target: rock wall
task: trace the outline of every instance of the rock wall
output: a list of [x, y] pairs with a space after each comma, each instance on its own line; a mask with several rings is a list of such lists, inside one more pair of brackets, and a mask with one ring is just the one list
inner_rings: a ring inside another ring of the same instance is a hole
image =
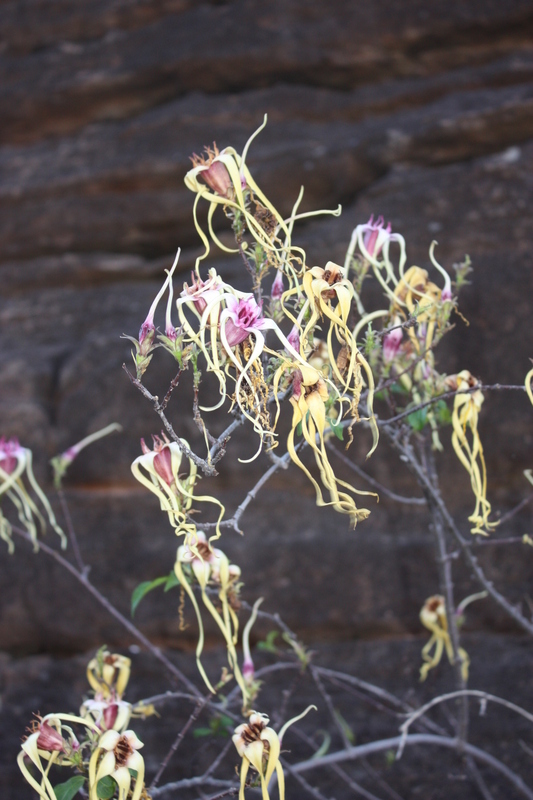
[[[117, 419], [125, 433], [97, 444], [74, 464], [66, 484], [84, 556], [93, 565], [92, 578], [126, 614], [130, 593], [138, 582], [169, 572], [177, 544], [154, 501], [135, 486], [128, 467], [138, 453], [138, 440], [158, 431], [157, 419], [120, 370], [130, 348], [119, 335], [137, 331], [178, 245], [183, 248], [179, 270], [188, 273], [199, 250], [192, 219], [192, 196], [182, 184], [191, 153], [214, 141], [240, 149], [267, 111], [269, 124], [253, 145], [248, 161], [255, 177], [275, 204], [287, 212], [304, 184], [303, 210], [343, 205], [343, 215], [300, 226], [299, 237], [313, 264], [342, 259], [353, 227], [373, 214], [383, 214], [407, 239], [409, 262], [427, 266], [429, 242], [439, 239], [438, 258], [448, 269], [468, 252], [476, 269], [460, 303], [469, 328], [460, 319], [441, 350], [440, 362], [449, 373], [465, 367], [488, 383], [522, 383], [532, 355], [531, 318], [533, 230], [531, 223], [533, 148], [533, 9], [529, 0], [376, 0], [370, 4], [331, 0], [327, 4], [294, 0], [202, 2], [187, 0], [15, 0], [0, 4], [0, 325], [0, 430], [34, 449], [38, 477], [49, 485], [48, 458], [86, 434]], [[316, 510], [309, 486], [294, 470], [275, 477], [243, 520], [245, 539], [229, 534], [226, 548], [242, 565], [249, 598], [262, 594], [304, 637], [340, 642], [421, 636], [417, 610], [437, 585], [425, 513], [408, 511], [384, 500], [354, 534], [332, 513]], [[130, 639], [69, 577], [21, 544], [13, 557], [2, 557], [0, 646], [6, 653], [6, 686], [17, 662], [32, 689], [10, 709], [20, 727], [9, 735], [10, 757], [31, 710], [45, 709], [34, 667], [106, 643], [127, 646]], [[526, 493], [522, 470], [533, 465], [530, 409], [522, 393], [487, 397], [482, 424], [493, 504], [504, 512]], [[484, 557], [491, 576], [518, 603], [525, 602], [533, 568], [529, 553], [487, 548]], [[247, 433], [241, 429], [232, 441], [218, 481], [229, 510], [236, 507], [266, 462], [239, 466], [236, 457], [249, 452]], [[174, 605], [154, 596], [138, 612], [139, 623], [162, 645], [188, 649], [192, 641], [178, 632]], [[470, 490], [451, 454], [442, 457], [444, 491], [459, 519], [471, 509]], [[516, 632], [489, 601], [474, 608], [468, 622], [473, 633], [498, 631], [514, 653]], [[368, 471], [398, 491], [413, 492], [410, 478], [390, 454], [375, 455]], [[157, 353], [147, 382], [157, 393], [172, 377], [171, 367]], [[221, 255], [210, 262], [226, 277], [245, 286], [238, 264]], [[181, 434], [194, 439], [195, 432], [176, 403], [170, 412]], [[2, 796], [24, 797], [9, 762], [3, 773], [15, 788]], [[528, 510], [514, 519], [515, 533], [532, 532]], [[469, 574], [458, 570], [457, 593], [469, 593]], [[362, 465], [367, 434], [362, 433], [353, 448]]]

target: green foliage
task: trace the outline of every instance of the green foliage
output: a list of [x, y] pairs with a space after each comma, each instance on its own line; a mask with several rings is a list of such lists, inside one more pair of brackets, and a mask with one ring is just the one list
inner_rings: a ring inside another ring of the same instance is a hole
[[409, 423], [414, 430], [418, 432], [422, 431], [427, 421], [427, 417], [429, 408], [427, 405], [425, 408], [419, 409], [408, 416], [407, 419]]
[[193, 735], [196, 738], [200, 738], [213, 735], [214, 736], [225, 738], [229, 737], [233, 732], [235, 724], [231, 718], [223, 714], [222, 715], [211, 718], [208, 727], [199, 727], [194, 730]]
[[344, 429], [341, 424], [338, 424], [332, 420], [328, 418], [328, 424], [332, 431], [339, 440], [343, 442], [343, 433]]
[[101, 800], [111, 800], [114, 794], [117, 787], [116, 781], [110, 776], [106, 776], [99, 780], [97, 787], [97, 797]]
[[276, 654], [278, 650], [275, 644], [275, 640], [279, 634], [277, 630], [271, 630], [267, 635], [265, 640], [257, 643], [257, 649]]
[[54, 787], [54, 791], [58, 800], [72, 800], [85, 783], [85, 778], [81, 775], [70, 777], [70, 779]]
[[133, 617], [136, 609], [143, 598], [151, 591], [159, 586], [164, 584], [164, 590], [165, 592], [179, 584], [174, 572], [173, 571], [167, 576], [163, 576], [150, 581], [144, 581], [135, 588], [132, 594], [131, 601], [131, 616]]

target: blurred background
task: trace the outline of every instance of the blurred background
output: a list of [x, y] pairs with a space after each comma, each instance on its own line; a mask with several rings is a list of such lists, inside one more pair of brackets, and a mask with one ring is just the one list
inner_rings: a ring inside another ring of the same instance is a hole
[[[381, 213], [407, 239], [408, 265], [427, 267], [430, 241], [438, 240], [437, 258], [449, 270], [468, 253], [475, 271], [459, 302], [462, 315], [437, 354], [443, 372], [467, 369], [486, 383], [522, 383], [533, 355], [531, 316], [533, 241], [533, 6], [530, 0], [374, 0], [370, 2], [290, 0], [195, 0], [4, 0], [0, 4], [0, 326], [0, 432], [33, 449], [39, 480], [50, 489], [49, 458], [89, 433], [117, 420], [125, 431], [91, 447], [74, 463], [65, 485], [84, 556], [92, 566], [91, 578], [126, 615], [134, 586], [170, 571], [178, 543], [153, 498], [132, 481], [130, 463], [140, 452], [138, 439], [160, 431], [156, 415], [130, 384], [120, 366], [131, 359], [123, 333], [136, 335], [179, 245], [182, 249], [177, 282], [186, 278], [200, 249], [191, 216], [193, 197], [182, 184], [191, 154], [214, 142], [240, 150], [267, 113], [269, 122], [250, 150], [247, 164], [272, 203], [287, 213], [304, 184], [303, 210], [343, 206], [342, 217], [312, 220], [297, 229], [295, 241], [307, 249], [309, 265], [343, 261], [353, 226]], [[335, 513], [315, 507], [312, 488], [296, 469], [275, 476], [243, 519], [244, 539], [228, 530], [224, 549], [242, 566], [247, 599], [260, 596], [309, 642], [318, 645], [324, 662], [353, 669], [360, 677], [417, 688], [420, 648], [427, 638], [417, 618], [424, 600], [439, 589], [425, 510], [382, 501], [354, 533]], [[67, 574], [20, 542], [14, 556], [0, 559], [0, 668], [3, 698], [2, 797], [24, 798], [13, 758], [31, 711], [71, 710], [84, 690], [84, 656], [102, 643], [127, 649], [132, 640]], [[529, 491], [522, 470], [533, 466], [530, 408], [524, 394], [516, 392], [486, 398], [480, 429], [487, 456], [489, 495], [495, 510], [505, 513]], [[466, 626], [474, 683], [504, 695], [511, 673], [518, 703], [530, 697], [531, 652], [518, 632], [489, 600], [473, 607]], [[231, 512], [267, 466], [265, 457], [245, 467], [236, 458], [250, 455], [250, 432], [242, 428], [233, 438], [215, 486], [205, 479], [201, 489], [217, 491]], [[530, 603], [533, 554], [527, 548], [485, 548], [482, 560], [494, 582], [524, 608]], [[195, 628], [179, 633], [176, 596], [152, 596], [140, 607], [135, 620], [162, 646], [187, 653], [192, 647]], [[446, 499], [464, 525], [473, 505], [468, 478], [452, 454], [439, 456]], [[417, 494], [403, 465], [383, 447], [366, 466], [376, 478], [400, 492]], [[190, 419], [190, 393], [186, 382], [168, 409], [179, 434], [200, 442]], [[175, 372], [161, 350], [155, 356], [145, 382], [155, 394], [164, 392]], [[239, 262], [213, 250], [207, 264], [244, 289], [247, 283]], [[369, 434], [357, 431], [351, 457], [363, 466]], [[533, 534], [531, 512], [527, 507], [507, 531]], [[457, 569], [457, 597], [474, 591], [467, 570]], [[161, 671], [143, 656], [143, 693]], [[226, 420], [218, 415], [212, 429], [221, 431]]]

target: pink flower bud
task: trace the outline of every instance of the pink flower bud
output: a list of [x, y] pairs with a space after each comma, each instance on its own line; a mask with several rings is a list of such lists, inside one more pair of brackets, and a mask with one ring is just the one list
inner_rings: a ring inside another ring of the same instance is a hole
[[253, 662], [251, 658], [247, 658], [243, 660], [242, 674], [244, 679], [246, 683], [251, 683], [254, 679], [255, 674], [255, 670]]
[[103, 720], [105, 728], [108, 730], [112, 729], [114, 725], [117, 718], [119, 707], [117, 703], [108, 704], [103, 711]]
[[391, 223], [389, 222], [386, 229], [383, 229], [384, 223], [384, 219], [381, 215], [374, 224], [373, 215], [371, 215], [364, 232], [363, 241], [365, 247], [370, 256], [376, 258], [379, 254], [385, 242], [391, 235]]
[[287, 340], [294, 349], [298, 354], [300, 351], [300, 341], [299, 330], [295, 324], [291, 330], [287, 338]]
[[172, 472], [172, 455], [169, 447], [163, 446], [156, 454], [153, 461], [154, 468], [159, 477], [170, 487], [174, 482], [174, 476]]
[[390, 332], [384, 337], [383, 344], [383, 358], [385, 363], [389, 363], [394, 360], [400, 348], [403, 337], [403, 331], [401, 327], [399, 327]]
[[283, 279], [283, 274], [281, 270], [278, 270], [274, 281], [272, 285], [271, 292], [271, 298], [274, 300], [280, 300], [284, 290]]
[[65, 741], [59, 732], [45, 720], [40, 724], [40, 732], [37, 741], [37, 748], [50, 752], [56, 751], [61, 752], [65, 752]]

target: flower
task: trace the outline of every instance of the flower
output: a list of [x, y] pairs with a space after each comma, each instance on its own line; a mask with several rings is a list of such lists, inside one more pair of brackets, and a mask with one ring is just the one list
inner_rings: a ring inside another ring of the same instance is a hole
[[[453, 665], [455, 661], [454, 650], [450, 637], [444, 597], [440, 595], [435, 595], [426, 600], [420, 612], [420, 619], [423, 625], [433, 634], [422, 650], [422, 655], [424, 663], [420, 669], [420, 680], [424, 682], [430, 669], [436, 667], [439, 663], [445, 649], [449, 662]], [[468, 680], [469, 660], [468, 655], [464, 649], [459, 646], [458, 655], [461, 660], [461, 670], [464, 681]], [[433, 655], [430, 654], [433, 647], [435, 648]]]
[[[243, 693], [243, 702], [246, 702], [246, 686], [240, 670], [235, 647], [239, 628], [238, 618], [230, 602], [230, 595], [235, 592], [235, 585], [241, 573], [240, 568], [236, 565], [231, 565], [227, 557], [222, 551], [212, 547], [203, 531], [196, 531], [188, 537], [186, 544], [178, 548], [174, 570], [179, 583], [187, 593], [192, 604], [198, 621], [199, 635], [196, 651], [196, 657], [198, 669], [209, 690], [215, 692], [201, 663], [201, 655], [204, 643], [204, 629], [199, 607], [193, 589], [183, 567], [188, 564], [200, 587], [202, 600], [206, 608], [213, 618], [222, 633], [226, 643], [229, 664]], [[219, 587], [218, 597], [221, 604], [221, 613], [213, 604], [206, 591], [209, 582]]]
[[367, 224], [362, 226], [363, 230], [362, 232], [364, 248], [371, 257], [377, 258], [385, 242], [391, 240], [391, 223], [389, 222], [384, 230], [384, 218], [380, 215], [374, 224], [373, 213]]
[[[141, 797], [144, 786], [144, 761], [138, 750], [144, 746], [133, 730], [128, 730], [121, 734], [114, 730], [107, 730], [100, 738], [90, 760], [89, 771], [90, 800], [98, 800], [97, 787], [98, 783], [103, 777], [110, 776], [117, 782], [119, 789], [118, 800], [124, 800], [128, 797], [132, 800], [137, 800]], [[130, 770], [136, 770], [135, 787], [133, 791], [129, 796], [132, 778]], [[98, 764], [98, 760], [103, 751], [103, 756]]]
[[226, 297], [226, 311], [224, 315], [224, 336], [221, 336], [222, 341], [230, 347], [234, 347], [242, 342], [251, 334], [265, 329], [274, 327], [273, 321], [264, 317], [262, 312], [262, 308], [251, 294], [239, 299], [231, 295]]
[[[35, 479], [32, 466], [32, 451], [22, 447], [16, 438], [8, 439], [0, 437], [0, 499], [4, 494], [12, 501], [16, 508], [20, 520], [24, 525], [30, 536], [37, 551], [37, 530], [35, 522], [36, 517], [43, 534], [46, 528], [45, 520], [24, 484], [22, 479], [25, 475], [32, 490], [46, 511], [49, 523], [60, 537], [62, 549], [66, 547], [66, 537], [57, 522], [49, 501]], [[14, 549], [11, 534], [11, 526], [0, 510], [0, 538], [6, 540], [10, 554]]]
[[316, 710], [316, 706], [310, 705], [304, 712], [288, 721], [282, 728], [279, 734], [269, 727], [269, 716], [255, 711], [251, 711], [247, 722], [236, 727], [232, 738], [233, 742], [242, 761], [240, 776], [240, 785], [239, 800], [244, 800], [244, 791], [246, 779], [250, 766], [259, 773], [263, 798], [269, 799], [268, 786], [275, 769], [278, 780], [278, 788], [280, 800], [284, 800], [285, 792], [284, 774], [279, 759], [283, 735], [290, 726], [305, 716], [312, 709]]
[[116, 698], [120, 699], [124, 693], [129, 680], [131, 668], [131, 659], [123, 655], [111, 653], [104, 649], [100, 649], [95, 657], [90, 660], [86, 671], [88, 682], [98, 695], [103, 699]]
[[205, 146], [205, 155], [199, 156], [196, 154], [190, 157], [194, 168], [197, 169], [197, 174], [211, 189], [214, 193], [226, 198], [230, 195], [230, 191], [232, 187], [232, 180], [227, 168], [220, 158], [220, 153], [215, 142], [212, 148]]
[[[445, 382], [447, 387], [456, 390], [452, 415], [452, 445], [458, 458], [470, 475], [472, 489], [476, 500], [474, 512], [467, 518], [474, 524], [471, 533], [475, 534], [488, 535], [487, 531], [497, 526], [498, 522], [490, 522], [491, 505], [486, 497], [487, 487], [486, 467], [482, 445], [478, 430], [478, 419], [484, 397], [480, 390], [468, 391], [476, 386], [478, 382], [467, 369], [454, 376], [449, 376]], [[466, 434], [467, 427], [471, 429], [472, 440], [470, 444]]]
[[85, 447], [115, 431], [122, 432], [122, 426], [117, 423], [113, 423], [85, 437], [81, 440], [50, 460], [54, 473], [54, 481], [57, 489], [61, 486], [61, 482], [69, 466]]
[[[161, 509], [167, 513], [170, 523], [174, 527], [176, 535], [193, 533], [197, 526], [188, 521], [187, 514], [191, 509], [193, 500], [215, 504], [220, 508], [215, 536], [220, 535], [219, 523], [224, 513], [224, 506], [212, 496], [192, 496], [197, 477], [197, 468], [192, 460], [188, 459], [189, 473], [187, 477], [180, 476], [180, 470], [183, 458], [183, 450], [177, 442], [170, 442], [163, 433], [161, 438], [153, 435], [154, 448], [150, 450], [145, 442], [141, 440], [142, 455], [135, 459], [131, 466], [132, 473], [139, 482], [158, 497]], [[189, 446], [185, 439], [180, 439], [181, 445], [188, 450]]]
[[[51, 713], [42, 718], [38, 717], [32, 724], [29, 735], [21, 745], [21, 750], [17, 758], [17, 763], [25, 779], [43, 800], [57, 800], [56, 794], [48, 776], [51, 764], [63, 767], [71, 767], [80, 763], [80, 744], [71, 727], [62, 723], [68, 722], [82, 725], [93, 734], [99, 735], [99, 730], [93, 723], [73, 715]], [[27, 766], [28, 759], [41, 775], [39, 782]]]

